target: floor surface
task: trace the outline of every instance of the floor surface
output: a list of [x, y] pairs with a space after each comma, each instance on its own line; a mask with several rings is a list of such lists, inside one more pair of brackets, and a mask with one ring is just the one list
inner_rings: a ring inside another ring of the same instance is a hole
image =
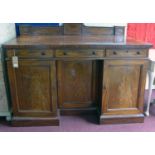
[[[145, 122], [144, 123], [128, 124], [107, 125], [99, 125], [95, 122], [97, 122], [97, 118], [94, 116], [89, 115], [85, 116], [61, 116], [60, 125], [61, 126], [52, 126], [32, 127], [12, 127], [5, 123], [4, 119], [0, 119], [0, 132], [146, 132], [154, 132], [155, 130], [155, 104], [153, 104], [150, 109], [150, 116], [145, 118]], [[147, 96], [147, 92], [146, 90], [145, 97], [145, 101], [146, 103]], [[155, 92], [154, 90], [152, 97], [153, 98], [155, 98]]]

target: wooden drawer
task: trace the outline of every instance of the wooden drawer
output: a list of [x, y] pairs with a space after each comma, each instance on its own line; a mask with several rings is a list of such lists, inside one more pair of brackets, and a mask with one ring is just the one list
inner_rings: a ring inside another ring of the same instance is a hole
[[148, 55], [148, 51], [146, 50], [134, 50], [136, 49], [132, 50], [119, 50], [111, 49], [107, 49], [106, 52], [106, 57], [147, 57]]
[[7, 57], [9, 58], [15, 55], [19, 57], [20, 58], [44, 58], [53, 57], [53, 51], [51, 50], [32, 50], [24, 49], [22, 50], [8, 50], [6, 54]]
[[96, 57], [104, 57], [105, 55], [105, 51], [103, 50], [79, 50], [75, 51], [65, 50], [57, 50], [56, 53], [56, 57], [74, 57], [72, 58], [77, 57], [93, 57], [91, 58]]

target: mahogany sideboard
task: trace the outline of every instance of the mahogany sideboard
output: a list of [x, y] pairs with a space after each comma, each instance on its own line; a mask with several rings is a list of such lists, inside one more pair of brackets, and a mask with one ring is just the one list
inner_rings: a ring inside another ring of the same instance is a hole
[[87, 27], [82, 24], [65, 24], [61, 27], [36, 27], [38, 28], [27, 26], [20, 27], [20, 36], [8, 42], [3, 45], [3, 54], [5, 73], [8, 82], [5, 84], [8, 86], [12, 108], [12, 126], [19, 126], [44, 125], [59, 125], [59, 119], [61, 115], [88, 114], [93, 114], [98, 116], [98, 124], [121, 123], [130, 123], [143, 122], [144, 120], [143, 108], [144, 102], [144, 94], [146, 77], [148, 65], [148, 50], [153, 45], [146, 43], [142, 43], [129, 39], [124, 39], [124, 27], [103, 28], [93, 27]]

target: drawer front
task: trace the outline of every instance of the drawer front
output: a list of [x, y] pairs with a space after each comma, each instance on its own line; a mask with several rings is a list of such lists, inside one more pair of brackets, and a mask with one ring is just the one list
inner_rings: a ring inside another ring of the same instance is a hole
[[15, 55], [19, 57], [20, 58], [44, 58], [53, 57], [53, 51], [51, 50], [30, 50], [24, 49], [22, 50], [8, 50], [6, 54], [7, 57], [9, 58]]
[[148, 55], [148, 51], [146, 50], [134, 50], [136, 49], [132, 50], [119, 50], [111, 49], [107, 49], [106, 52], [106, 57], [147, 57]]
[[71, 57], [75, 58], [74, 57], [76, 58], [77, 57], [93, 57], [91, 58], [96, 57], [104, 57], [105, 55], [104, 50], [79, 50], [75, 51], [65, 50], [56, 50], [56, 57], [69, 57], [67, 58]]

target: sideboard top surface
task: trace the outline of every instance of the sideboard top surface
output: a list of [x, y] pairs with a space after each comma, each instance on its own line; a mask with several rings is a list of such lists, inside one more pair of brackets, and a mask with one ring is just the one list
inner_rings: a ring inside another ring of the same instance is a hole
[[128, 37], [125, 41], [124, 38], [124, 36], [102, 36], [96, 35], [98, 36], [92, 35], [83, 36], [71, 35], [65, 35], [63, 36], [20, 36], [9, 41], [4, 44], [3, 43], [3, 48], [29, 48], [36, 48], [40, 47], [44, 48], [73, 48], [71, 47], [76, 48], [82, 47], [89, 48], [150, 48], [153, 46], [149, 43], [145, 43], [133, 40], [129, 38]]

